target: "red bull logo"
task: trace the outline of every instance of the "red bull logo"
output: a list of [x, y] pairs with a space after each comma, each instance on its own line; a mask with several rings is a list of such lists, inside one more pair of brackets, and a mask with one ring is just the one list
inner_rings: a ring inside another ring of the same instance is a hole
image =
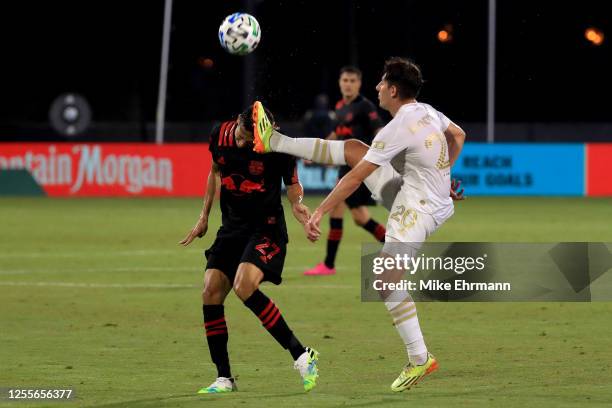
[[246, 179], [242, 175], [236, 174], [232, 174], [232, 175], [221, 178], [221, 182], [223, 187], [227, 190], [232, 192], [236, 195], [250, 194], [254, 192], [265, 192], [265, 189], [263, 180], [260, 182], [256, 182]]

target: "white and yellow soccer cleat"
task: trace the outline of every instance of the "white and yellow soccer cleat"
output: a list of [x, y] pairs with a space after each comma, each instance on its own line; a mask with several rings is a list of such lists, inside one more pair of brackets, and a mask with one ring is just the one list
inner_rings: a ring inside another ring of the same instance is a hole
[[198, 394], [203, 394], [224, 393], [233, 392], [237, 391], [236, 383], [234, 378], [218, 377], [212, 384], [205, 388], [201, 388], [198, 392]]
[[316, 385], [317, 380], [318, 376], [318, 368], [317, 366], [319, 353], [316, 350], [306, 347], [306, 351], [296, 360], [294, 364], [294, 368], [299, 371], [303, 381], [304, 390], [308, 392], [313, 389]]
[[410, 363], [406, 366], [404, 368], [398, 377], [391, 386], [391, 390], [394, 392], [400, 392], [408, 389], [412, 386], [417, 384], [422, 378], [438, 369], [438, 362], [432, 354], [428, 354], [428, 359], [423, 365], [413, 365]]

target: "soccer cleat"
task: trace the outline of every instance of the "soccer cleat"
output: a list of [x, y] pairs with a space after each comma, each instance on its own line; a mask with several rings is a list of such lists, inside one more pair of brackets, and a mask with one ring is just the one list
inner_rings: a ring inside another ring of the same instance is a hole
[[303, 274], [307, 276], [312, 276], [321, 275], [319, 276], [328, 275], [333, 275], [337, 272], [335, 268], [330, 268], [325, 265], [326, 264], [322, 262], [317, 265], [313, 268], [305, 271]]
[[205, 388], [201, 388], [198, 392], [198, 394], [226, 393], [231, 392], [237, 391], [236, 382], [234, 378], [218, 377], [212, 384]]
[[438, 367], [438, 362], [432, 354], [428, 354], [428, 359], [424, 364], [415, 366], [410, 363], [406, 366], [404, 368], [398, 377], [391, 386], [391, 390], [394, 392], [400, 392], [408, 389], [412, 386], [417, 384], [423, 377], [435, 371]]
[[316, 350], [306, 347], [306, 351], [296, 360], [294, 364], [294, 368], [299, 371], [302, 377], [303, 381], [304, 390], [308, 392], [316, 386], [316, 382], [318, 377], [318, 370], [317, 365], [319, 353]]
[[273, 126], [266, 114], [263, 106], [261, 102], [255, 101], [253, 105], [252, 113], [252, 117], [254, 129], [254, 144], [253, 151], [260, 153], [267, 153], [272, 152], [270, 144], [270, 140], [273, 130]]

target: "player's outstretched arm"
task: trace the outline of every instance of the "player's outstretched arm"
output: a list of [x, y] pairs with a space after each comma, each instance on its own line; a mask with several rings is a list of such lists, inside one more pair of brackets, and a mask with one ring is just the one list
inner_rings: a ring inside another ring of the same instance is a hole
[[203, 237], [206, 233], [208, 229], [208, 219], [216, 193], [218, 184], [217, 182], [219, 174], [219, 170], [217, 165], [214, 162], [208, 176], [206, 195], [204, 199], [203, 207], [198, 220], [195, 225], [185, 238], [178, 243], [184, 246], [186, 246], [190, 244], [196, 237], [199, 238]]
[[378, 165], [362, 159], [352, 170], [343, 177], [340, 180], [334, 188], [313, 213], [305, 227], [308, 239], [315, 242], [321, 235], [320, 222], [323, 215], [330, 211], [342, 202], [356, 190], [363, 181], [379, 167]]

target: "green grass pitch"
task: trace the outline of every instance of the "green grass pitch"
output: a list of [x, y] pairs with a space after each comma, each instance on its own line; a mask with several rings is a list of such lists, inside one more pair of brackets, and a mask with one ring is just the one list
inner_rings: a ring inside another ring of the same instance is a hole
[[[262, 290], [274, 299], [299, 339], [321, 351], [319, 387], [305, 395], [288, 353], [281, 349], [233, 294], [226, 304], [233, 372], [239, 375], [238, 394], [198, 397], [195, 390], [210, 383], [215, 376], [203, 335], [200, 296], [203, 268], [203, 250], [211, 244], [220, 218], [218, 208], [213, 211], [209, 235], [184, 249], [177, 244], [194, 223], [201, 207], [201, 199], [46, 199], [4, 198], [0, 200], [0, 387], [37, 388], [75, 388], [76, 398], [72, 403], [17, 403], [13, 406], [146, 407], [464, 407], [610, 407], [612, 399], [612, 303], [420, 303], [419, 318], [428, 344], [439, 360], [442, 368], [410, 391], [394, 395], [388, 390], [405, 361], [405, 350], [382, 304], [359, 302], [359, 245], [372, 239], [345, 216], [346, 227], [338, 258], [339, 274], [331, 277], [302, 277], [301, 272], [322, 259], [325, 243], [309, 244], [295, 221], [289, 218], [290, 241], [282, 286], [264, 285]], [[432, 238], [443, 241], [612, 241], [612, 199], [558, 198], [471, 198], [457, 205], [456, 215]], [[379, 207], [372, 211], [378, 221], [386, 220], [386, 212]], [[307, 199], [309, 206], [317, 205], [319, 197]], [[0, 408], [12, 404], [0, 401]]]

